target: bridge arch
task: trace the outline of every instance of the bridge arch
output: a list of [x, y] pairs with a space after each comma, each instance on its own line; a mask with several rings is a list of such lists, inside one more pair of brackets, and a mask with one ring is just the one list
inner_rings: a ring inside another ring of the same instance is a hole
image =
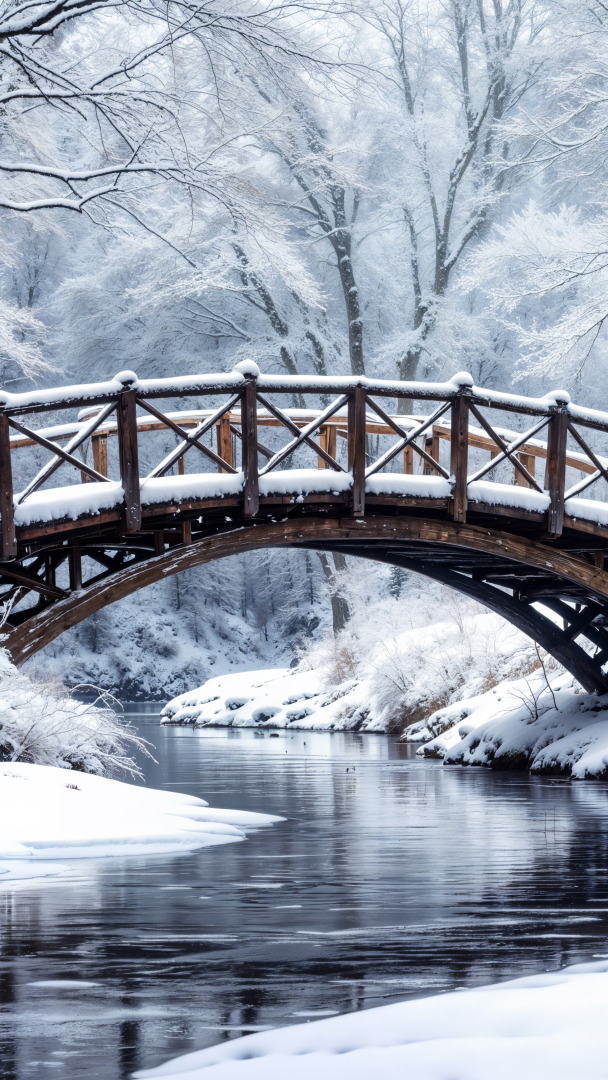
[[[512, 535], [499, 529], [411, 515], [369, 515], [363, 519], [324, 513], [300, 518], [247, 525], [223, 530], [126, 566], [34, 612], [21, 626], [10, 628], [2, 641], [16, 663], [21, 664], [64, 632], [102, 608], [170, 575], [223, 558], [262, 548], [292, 547], [334, 551], [395, 565], [426, 576], [479, 601], [527, 634], [563, 664], [589, 690], [608, 691], [608, 678], [602, 669], [608, 658], [608, 574], [577, 555], [549, 547], [544, 543]], [[516, 576], [523, 588], [514, 591], [512, 582]], [[534, 581], [535, 589], [525, 591], [525, 581]], [[506, 592], [504, 581], [512, 585]]]

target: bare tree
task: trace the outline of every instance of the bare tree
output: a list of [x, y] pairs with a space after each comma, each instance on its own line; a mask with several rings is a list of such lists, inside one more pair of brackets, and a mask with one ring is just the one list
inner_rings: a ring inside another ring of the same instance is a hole
[[407, 321], [403, 320], [399, 373], [402, 379], [414, 379], [438, 318], [451, 279], [465, 252], [495, 211], [506, 183], [509, 143], [504, 132], [505, 120], [533, 84], [540, 62], [534, 45], [543, 25], [543, 6], [531, 0], [450, 0], [445, 5], [429, 0], [378, 0], [376, 4], [359, 6], [358, 17], [374, 29], [382, 45], [375, 63], [381, 78], [390, 82], [395, 112], [389, 135], [398, 148], [386, 164], [398, 179], [389, 198], [395, 213], [401, 215], [409, 265]]

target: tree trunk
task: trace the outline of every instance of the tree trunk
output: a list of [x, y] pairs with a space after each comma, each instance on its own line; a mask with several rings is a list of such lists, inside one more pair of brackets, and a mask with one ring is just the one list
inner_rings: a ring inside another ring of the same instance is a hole
[[[344, 629], [350, 617], [350, 611], [347, 601], [340, 593], [334, 572], [331, 568], [327, 554], [323, 552], [318, 552], [326, 581], [330, 589], [330, 594], [332, 611], [333, 631], [335, 636]], [[346, 559], [341, 553], [333, 553], [334, 569], [339, 572], [346, 569]]]

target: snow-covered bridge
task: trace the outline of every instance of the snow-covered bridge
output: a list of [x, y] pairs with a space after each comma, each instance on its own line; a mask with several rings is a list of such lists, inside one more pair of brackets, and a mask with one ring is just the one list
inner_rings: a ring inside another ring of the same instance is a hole
[[0, 485], [1, 507], [0, 602], [2, 642], [19, 663], [98, 609], [162, 577], [214, 559], [265, 546], [322, 548], [395, 564], [452, 586], [506, 617], [552, 653], [589, 689], [608, 690], [608, 501], [608, 414], [576, 406], [562, 390], [535, 399], [476, 387], [470, 375], [460, 374], [447, 383], [409, 383], [353, 378], [261, 375], [253, 362], [241, 362], [232, 373], [149, 380], [124, 371], [110, 381], [16, 394], [0, 393]]

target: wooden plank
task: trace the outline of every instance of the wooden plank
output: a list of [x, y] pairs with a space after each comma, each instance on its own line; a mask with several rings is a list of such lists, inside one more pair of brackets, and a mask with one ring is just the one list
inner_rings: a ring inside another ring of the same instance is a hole
[[69, 583], [71, 592], [79, 592], [82, 588], [82, 562], [80, 544], [73, 543], [70, 548], [68, 559], [69, 571]]
[[[327, 426], [323, 426], [318, 432], [319, 438], [319, 443], [322, 450], [327, 454], [328, 450], [327, 444], [328, 442], [328, 430]], [[317, 469], [326, 469], [326, 462], [322, 455], [317, 455]]]
[[5, 578], [10, 581], [14, 581], [19, 585], [24, 586], [31, 591], [36, 592], [52, 599], [62, 599], [67, 595], [65, 591], [56, 587], [54, 583], [48, 583], [28, 574], [19, 564], [12, 566], [4, 566], [0, 567], [0, 578]]
[[5, 412], [0, 412], [0, 503], [1, 527], [0, 560], [6, 561], [14, 558], [17, 554], [17, 546], [14, 515], [12, 468], [10, 445], [10, 433], [9, 418]]
[[123, 516], [124, 529], [128, 533], [139, 531], [141, 524], [141, 510], [136, 411], [137, 395], [136, 390], [127, 390], [120, 393], [117, 408], [119, 451], [120, 473], [122, 486], [125, 492], [125, 500]]
[[352, 393], [348, 401], [348, 459], [349, 469], [353, 475], [352, 498], [352, 513], [356, 516], [362, 516], [365, 512], [366, 432], [366, 394], [364, 388], [357, 386]]
[[404, 456], [403, 470], [405, 474], [412, 475], [414, 472], [414, 454], [411, 446], [407, 446], [403, 452]]
[[242, 459], [244, 476], [243, 511], [245, 518], [251, 518], [257, 514], [259, 507], [259, 477], [257, 435], [257, 386], [255, 378], [248, 376], [241, 400]]
[[[533, 477], [535, 477], [535, 456], [521, 452], [516, 455], [523, 466], [530, 474]], [[532, 486], [520, 470], [514, 467], [514, 481], [516, 486], [521, 486], [530, 488]]]
[[[452, 492], [453, 504], [452, 516], [456, 522], [466, 522], [467, 504], [468, 448], [468, 428], [469, 414], [468, 401], [465, 395], [460, 395], [452, 402], [451, 417], [450, 473], [454, 480], [454, 484]], [[439, 439], [435, 436], [438, 448]]]
[[192, 543], [192, 523], [189, 519], [181, 523], [182, 544], [187, 545]]
[[321, 428], [319, 434], [319, 440], [321, 448], [327, 456], [326, 458], [318, 454], [318, 469], [325, 469], [327, 466], [327, 457], [331, 459], [336, 460], [336, 450], [337, 434], [335, 425], [331, 420]]
[[564, 518], [564, 503], [566, 468], [566, 451], [568, 428], [568, 415], [562, 408], [553, 413], [549, 423], [548, 442], [545, 477], [545, 489], [549, 491], [551, 501], [547, 514], [547, 531], [550, 538], [558, 537], [562, 534]]
[[[120, 509], [103, 511], [92, 517], [84, 515], [77, 519], [67, 519], [31, 526], [19, 526], [19, 541], [28, 542], [33, 539], [53, 537], [57, 534], [63, 534], [67, 532], [91, 535], [97, 535], [101, 531], [100, 526], [120, 521], [122, 514]], [[52, 532], [48, 529], [51, 524]]]
[[100, 434], [92, 436], [93, 465], [98, 473], [106, 477], [108, 476], [107, 436], [107, 434]]
[[[217, 448], [218, 456], [233, 469], [232, 437], [231, 432], [231, 421], [230, 414], [221, 418], [216, 426], [217, 444]], [[220, 472], [229, 472], [230, 469], [220, 468]]]
[[[425, 449], [426, 453], [434, 462], [438, 462], [439, 458], [439, 437], [433, 428], [432, 434], [425, 436]], [[432, 464], [426, 461], [423, 471], [424, 475], [441, 475], [441, 471]]]
[[158, 556], [164, 554], [165, 548], [165, 543], [164, 530], [158, 529], [154, 531], [154, 552], [155, 556]]
[[45, 583], [52, 588], [55, 588], [56, 584], [56, 563], [52, 552], [45, 552]]

